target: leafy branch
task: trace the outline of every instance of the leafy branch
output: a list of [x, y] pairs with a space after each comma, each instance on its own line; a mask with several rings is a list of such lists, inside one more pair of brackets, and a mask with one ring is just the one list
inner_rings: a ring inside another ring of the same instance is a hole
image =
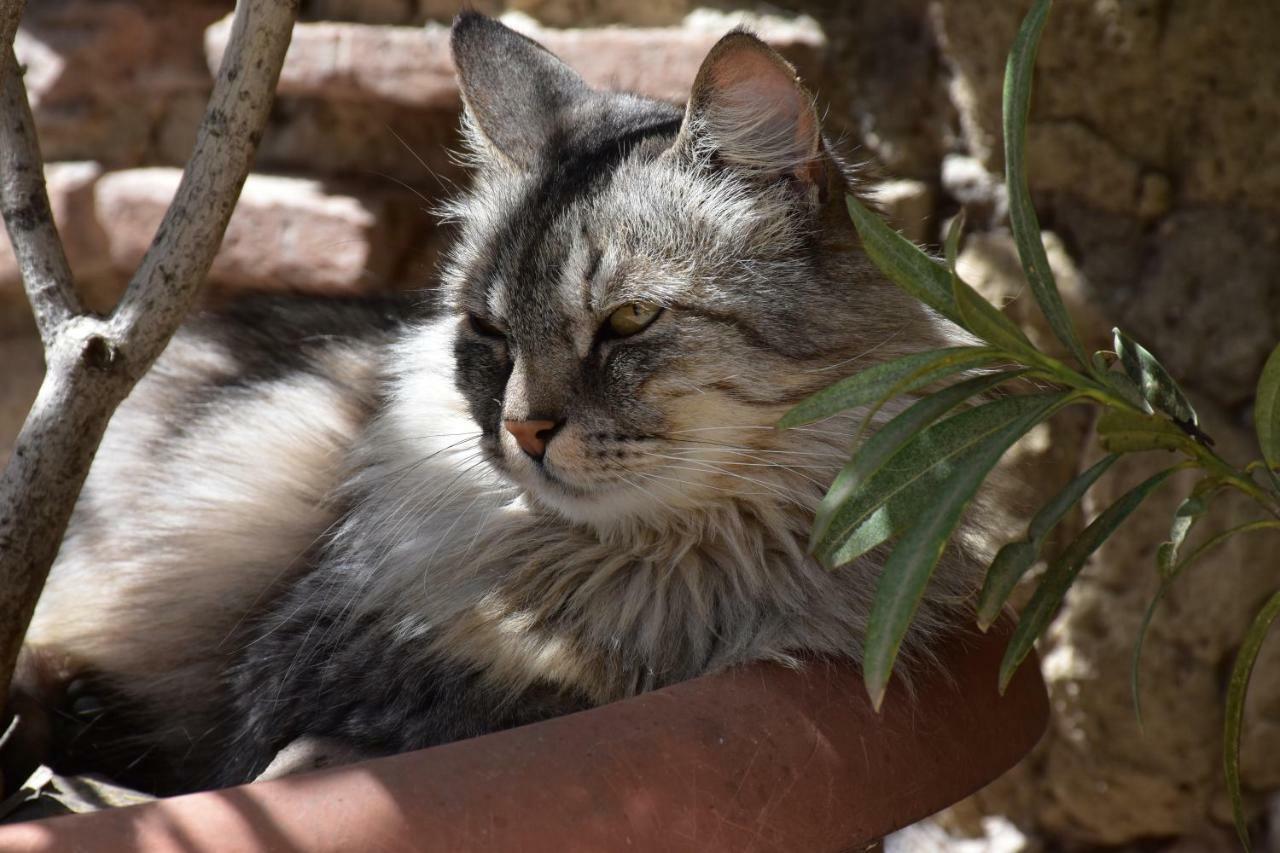
[[[1011, 229], [1030, 291], [1068, 355], [1063, 361], [1037, 349], [1019, 327], [963, 280], [955, 268], [963, 217], [955, 217], [945, 241], [945, 261], [929, 256], [850, 195], [847, 208], [868, 257], [902, 290], [972, 334], [981, 344], [916, 353], [874, 366], [842, 380], [799, 404], [779, 422], [783, 429], [811, 423], [851, 409], [866, 410], [859, 439], [881, 407], [895, 397], [957, 380], [923, 396], [860, 444], [820, 505], [812, 532], [810, 551], [833, 570], [893, 538], [897, 540], [876, 587], [865, 645], [864, 683], [877, 708], [883, 697], [898, 651], [936, 566], [976, 492], [1006, 450], [1039, 423], [1070, 404], [1099, 408], [1098, 433], [1105, 456], [1052, 497], [1031, 521], [1024, 535], [1000, 549], [989, 567], [977, 606], [978, 625], [985, 630], [1003, 610], [1016, 584], [1041, 556], [1050, 533], [1121, 455], [1160, 450], [1184, 457], [1123, 494], [1049, 561], [1007, 647], [998, 678], [1002, 692], [1053, 618], [1088, 559], [1149, 496], [1179, 471], [1195, 471], [1201, 476], [1175, 512], [1168, 539], [1158, 548], [1156, 569], [1161, 579], [1135, 642], [1132, 682], [1136, 712], [1141, 721], [1139, 670], [1146, 627], [1173, 582], [1206, 553], [1239, 534], [1280, 529], [1280, 345], [1269, 357], [1258, 384], [1254, 420], [1263, 458], [1240, 469], [1217, 455], [1185, 393], [1152, 353], [1117, 328], [1112, 349], [1087, 356], [1060, 296], [1046, 256], [1026, 174], [1026, 128], [1037, 48], [1052, 0], [1034, 0], [1008, 57], [1003, 96], [1003, 128]], [[1279, 591], [1265, 605], [1246, 633], [1228, 687], [1223, 763], [1241, 842], [1248, 849], [1239, 775], [1239, 736], [1249, 675], [1266, 630], [1280, 612]], [[1230, 491], [1251, 499], [1260, 517], [1221, 533], [1182, 557], [1182, 545], [1217, 495]], [[982, 396], [1017, 379], [1036, 380], [1037, 392]]]

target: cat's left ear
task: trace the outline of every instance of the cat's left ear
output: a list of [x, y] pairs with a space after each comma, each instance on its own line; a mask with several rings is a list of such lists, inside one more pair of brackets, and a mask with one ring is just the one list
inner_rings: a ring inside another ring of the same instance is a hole
[[694, 154], [711, 154], [722, 164], [770, 178], [787, 176], [822, 192], [825, 188], [820, 127], [813, 100], [798, 79], [794, 67], [769, 46], [748, 32], [736, 30], [721, 38], [705, 58], [695, 80], [678, 143]]

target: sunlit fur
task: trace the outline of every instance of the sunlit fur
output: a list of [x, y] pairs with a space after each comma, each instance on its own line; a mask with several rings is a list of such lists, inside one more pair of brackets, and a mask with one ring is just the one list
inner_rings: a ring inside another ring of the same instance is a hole
[[[747, 34], [733, 33], [711, 52], [686, 111], [630, 96], [591, 92], [556, 60], [493, 22], [470, 15], [458, 23], [454, 54], [462, 73], [474, 185], [447, 208], [461, 233], [442, 271], [443, 310], [390, 331], [324, 338], [307, 369], [243, 383], [243, 391], [193, 409], [203, 389], [240, 370], [239, 352], [203, 334], [184, 333], [114, 421], [33, 629], [32, 644], [66, 657], [67, 675], [90, 671], [141, 706], [157, 744], [192, 758], [184, 779], [226, 782], [250, 777], [293, 737], [333, 736], [372, 752], [423, 745], [615, 699], [740, 662], [765, 658], [790, 664], [815, 653], [859, 658], [882, 548], [834, 572], [819, 565], [804, 549], [816, 505], [848, 455], [859, 412], [790, 431], [773, 426], [787, 409], [814, 391], [875, 362], [950, 341], [938, 321], [886, 282], [861, 253], [842, 207], [848, 177], [819, 136], [812, 102], [782, 60]], [[920, 608], [903, 660], [917, 660], [971, 588], [972, 561], [949, 549]], [[520, 117], [485, 112], [490, 93], [521, 85], [564, 88], [553, 111]], [[636, 335], [616, 339], [599, 333], [613, 309], [637, 300], [664, 306], [656, 321]], [[563, 420], [539, 463], [520, 450], [502, 420]], [[181, 440], [157, 443], [153, 436], [182, 421]]]

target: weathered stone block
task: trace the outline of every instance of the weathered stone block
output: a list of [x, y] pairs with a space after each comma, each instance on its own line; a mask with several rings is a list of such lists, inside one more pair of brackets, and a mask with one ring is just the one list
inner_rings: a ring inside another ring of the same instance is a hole
[[174, 102], [194, 93], [202, 97], [211, 88], [211, 78], [199, 55], [204, 28], [234, 6], [229, 0], [196, 0], [172, 3], [155, 0], [43, 0], [28, 4], [15, 47], [19, 61], [28, 66], [26, 80], [46, 161], [92, 159], [111, 167], [126, 167], [154, 160], [155, 137]]
[[[247, 182], [209, 276], [216, 287], [251, 290], [292, 290], [345, 295], [379, 289], [397, 269], [407, 241], [405, 222], [395, 203], [375, 194], [347, 194], [307, 179], [252, 175]], [[100, 180], [96, 207], [99, 220], [106, 225], [111, 260], [119, 270], [135, 270], [154, 235], [182, 176], [176, 169], [154, 168], [111, 173]]]
[[[277, 90], [280, 94], [337, 100], [381, 101], [431, 110], [451, 111], [459, 108], [460, 102], [448, 45], [448, 26], [433, 23], [421, 28], [400, 28], [329, 22], [297, 25]], [[507, 22], [540, 41], [597, 87], [634, 92], [671, 101], [685, 101], [702, 58], [729, 27], [608, 28], [555, 30], [539, 28], [529, 17], [513, 17]], [[790, 58], [810, 80], [816, 77], [823, 40], [820, 30], [802, 25], [777, 25], [760, 28], [759, 35]], [[206, 35], [206, 50], [210, 68], [219, 62], [230, 33], [229, 17], [210, 27]]]

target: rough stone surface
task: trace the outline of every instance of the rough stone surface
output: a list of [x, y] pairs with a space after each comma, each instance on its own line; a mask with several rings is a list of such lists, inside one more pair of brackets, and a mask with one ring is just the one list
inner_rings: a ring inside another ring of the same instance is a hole
[[826, 131], [837, 141], [837, 148], [855, 163], [866, 161], [868, 153], [891, 175], [936, 182], [939, 161], [952, 147], [954, 110], [948, 99], [939, 52], [930, 21], [930, 0], [897, 0], [890, 2], [833, 3], [826, 0], [800, 0], [783, 6], [813, 16], [828, 40], [826, 80], [817, 88], [821, 102], [831, 105]]
[[[1090, 298], [1162, 357], [1190, 385], [1230, 407], [1241, 407], [1252, 395], [1257, 370], [1277, 337], [1277, 214], [1280, 210], [1280, 142], [1273, 130], [1280, 122], [1280, 54], [1269, 48], [1280, 29], [1280, 6], [1263, 0], [1211, 0], [1187, 5], [1143, 0], [1072, 0], [1056, 4], [1041, 47], [1028, 137], [1031, 185], [1040, 202], [1041, 214], [1078, 259]], [[1015, 31], [1023, 6], [962, 1], [934, 4], [933, 17], [938, 43], [952, 75], [949, 86], [965, 149], [992, 173], [1001, 172], [1000, 91], [1005, 51]]]
[[[457, 111], [460, 101], [448, 44], [449, 27], [433, 23], [420, 28], [381, 27], [348, 23], [314, 23], [297, 25], [280, 79], [278, 93], [331, 100], [383, 101], [426, 110]], [[508, 17], [507, 22], [542, 42], [597, 87], [636, 92], [652, 97], [675, 101], [685, 100], [703, 57], [730, 25], [624, 29], [618, 28], [552, 30], [540, 27], [534, 20], [522, 15]], [[813, 76], [817, 55], [824, 43], [818, 27], [758, 19], [757, 33]], [[206, 50], [210, 67], [217, 67], [231, 26], [229, 17], [207, 30]]]
[[26, 79], [46, 160], [95, 160], [111, 167], [131, 166], [158, 159], [157, 139], [171, 118], [189, 123], [191, 117], [180, 111], [180, 105], [193, 95], [203, 100], [211, 88], [211, 78], [198, 51], [204, 29], [234, 6], [230, 0], [184, 0], [180, 3], [152, 0], [42, 0], [28, 4], [15, 48], [18, 59], [28, 67]]
[[1098, 301], [1125, 329], [1147, 345], [1179, 379], [1234, 410], [1251, 401], [1262, 364], [1280, 337], [1280, 216], [1242, 208], [1197, 205], [1180, 208], [1163, 217], [1153, 229], [1071, 208], [1074, 237], [1097, 250], [1082, 255], [1085, 274], [1101, 297]]
[[[336, 294], [377, 290], [394, 271], [407, 242], [406, 223], [386, 198], [371, 193], [359, 197], [328, 190], [318, 182], [304, 179], [252, 175], [247, 182], [210, 273], [210, 280], [223, 288], [262, 290], [281, 289]], [[98, 186], [97, 213], [100, 222], [109, 223], [108, 242], [111, 260], [119, 270], [134, 270], [153, 237], [181, 176], [179, 170], [155, 168], [114, 173], [101, 179]]]
[[[1280, 141], [1273, 132], [1280, 121], [1280, 52], [1273, 50], [1275, 34], [1280, 31], [1280, 7], [1268, 0], [1212, 0], [1174, 4], [1148, 0], [1072, 0], [1056, 3], [1040, 49], [1031, 127], [1067, 145], [1100, 153], [1109, 163], [1095, 172], [1074, 160], [1041, 160], [1032, 184], [1061, 184], [1065, 179], [1051, 172], [1058, 168], [1083, 179], [1073, 190], [1103, 209], [1120, 194], [1109, 182], [1122, 159], [1135, 167], [1177, 175], [1180, 200], [1187, 203], [1226, 203], [1275, 208], [1280, 205]], [[998, 172], [1002, 157], [999, 145], [1000, 97], [1004, 58], [1026, 4], [954, 0], [933, 6], [939, 40], [955, 79], [973, 97], [958, 105], [969, 150]]]
[[908, 179], [897, 179], [879, 182], [870, 191], [880, 210], [892, 224], [911, 240], [918, 243], [929, 242], [935, 238], [936, 225], [933, 221], [936, 203], [933, 188], [926, 182]]
[[[1046, 748], [1043, 783], [1049, 801], [1041, 805], [1039, 817], [1051, 831], [1083, 840], [1117, 843], [1148, 835], [1177, 835], [1201, 831], [1221, 790], [1222, 678], [1252, 614], [1274, 587], [1274, 543], [1262, 535], [1232, 541], [1210, 560], [1180, 578], [1153, 621], [1144, 650], [1142, 692], [1145, 726], [1140, 731], [1131, 708], [1128, 679], [1133, 644], [1142, 614], [1156, 586], [1155, 547], [1166, 537], [1172, 512], [1193, 484], [1188, 472], [1176, 477], [1127, 522], [1122, 534], [1109, 541], [1090, 562], [1049, 635], [1045, 650], [1045, 668], [1055, 709], [1052, 736]], [[1093, 514], [1114, 501], [1122, 491], [1174, 460], [1154, 454], [1120, 461], [1090, 497], [1086, 509]], [[1228, 459], [1248, 453], [1248, 436], [1207, 405], [1201, 407], [1202, 420]], [[1242, 500], [1217, 501], [1214, 512], [1197, 526], [1193, 543], [1257, 516]], [[1255, 686], [1261, 701], [1275, 701], [1275, 678], [1261, 678]], [[1255, 753], [1256, 729], [1245, 732], [1244, 754]]]

